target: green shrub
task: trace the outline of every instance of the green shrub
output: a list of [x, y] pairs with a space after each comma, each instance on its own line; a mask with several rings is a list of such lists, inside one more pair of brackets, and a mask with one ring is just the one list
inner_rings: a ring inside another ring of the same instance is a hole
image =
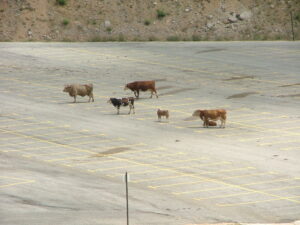
[[148, 41], [157, 41], [158, 39], [154, 36], [150, 36], [148, 39]]
[[300, 22], [300, 12], [296, 13], [296, 15], [294, 17], [295, 20], [299, 22]]
[[111, 32], [112, 30], [112, 28], [111, 27], [107, 27], [106, 30], [107, 32]]
[[69, 24], [69, 20], [68, 19], [64, 19], [62, 22], [63, 25], [66, 26]]
[[148, 26], [149, 25], [151, 24], [151, 21], [147, 19], [144, 21], [144, 25]]
[[160, 19], [164, 18], [167, 14], [162, 10], [157, 10], [157, 18]]
[[66, 0], [56, 0], [56, 3], [62, 6], [66, 5]]
[[197, 35], [193, 35], [192, 38], [193, 41], [200, 41], [202, 39]]
[[118, 39], [119, 42], [121, 42], [125, 41], [125, 38], [123, 34], [119, 34]]
[[167, 41], [180, 41], [180, 38], [177, 36], [169, 36], [168, 38], [167, 36]]

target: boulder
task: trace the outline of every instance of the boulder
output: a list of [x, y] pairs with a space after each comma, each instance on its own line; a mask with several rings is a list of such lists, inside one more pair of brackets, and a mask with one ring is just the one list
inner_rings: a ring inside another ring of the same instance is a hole
[[245, 11], [243, 12], [236, 17], [240, 20], [247, 20], [251, 18], [252, 17], [252, 13], [249, 11]]
[[237, 17], [235, 16], [237, 15], [232, 15], [228, 17], [228, 21], [231, 23], [234, 23], [238, 21]]
[[111, 22], [109, 20], [105, 20], [104, 25], [106, 28], [111, 27]]

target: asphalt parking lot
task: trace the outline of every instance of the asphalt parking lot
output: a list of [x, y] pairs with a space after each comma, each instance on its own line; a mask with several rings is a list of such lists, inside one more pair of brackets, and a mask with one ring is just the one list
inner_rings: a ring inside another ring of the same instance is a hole
[[[0, 209], [0, 224], [73, 224], [125, 224], [126, 218], [124, 173], [128, 172], [130, 176], [129, 188], [130, 224], [171, 224], [176, 225], [223, 222], [252, 223], [267, 223], [290, 222], [300, 219], [300, 168], [299, 164], [300, 148], [300, 90], [300, 42], [187, 42], [165, 43], [155, 42], [151, 43], [0, 43], [0, 161]], [[159, 98], [149, 98], [150, 93], [141, 93], [141, 98], [135, 102], [136, 114], [127, 115], [129, 108], [121, 108], [121, 115], [116, 115], [116, 109], [106, 101], [111, 97], [134, 96], [130, 91], [124, 91], [124, 84], [137, 80], [156, 80]], [[191, 117], [195, 109], [226, 108], [228, 115], [225, 130], [218, 127], [203, 128], [200, 119]], [[64, 83], [94, 83], [95, 102], [88, 104], [88, 97], [78, 97], [78, 103], [72, 103], [73, 99], [63, 92]], [[156, 115], [157, 108], [170, 110], [170, 119], [159, 122]]]

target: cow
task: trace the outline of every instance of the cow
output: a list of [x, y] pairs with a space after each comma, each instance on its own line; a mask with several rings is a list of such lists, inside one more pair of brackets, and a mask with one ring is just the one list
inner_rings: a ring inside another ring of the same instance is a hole
[[136, 98], [139, 98], [139, 92], [142, 91], [144, 92], [149, 90], [151, 91], [151, 95], [150, 98], [152, 98], [154, 92], [157, 98], [158, 98], [157, 92], [155, 86], [155, 81], [136, 81], [131, 83], [126, 84], [124, 90], [131, 89], [129, 90], [133, 91]]
[[165, 119], [169, 119], [169, 111], [167, 110], [162, 110], [158, 109], [157, 112], [158, 120], [161, 121], [161, 117], [164, 116], [167, 118]]
[[211, 122], [215, 121], [220, 120], [221, 122], [220, 128], [221, 127], [225, 128], [226, 119], [227, 117], [227, 113], [225, 109], [215, 109], [213, 110], [198, 110], [194, 111], [193, 116], [199, 116], [203, 122], [203, 127], [214, 126], [217, 124], [213, 125], [214, 123]]
[[134, 99], [133, 97], [129, 97], [127, 98], [118, 99], [116, 98], [110, 98], [108, 101], [108, 103], [112, 104], [113, 106], [117, 108], [117, 114], [119, 114], [120, 107], [122, 106], [126, 107], [124, 106], [129, 106], [130, 109], [128, 113], [129, 114], [130, 114], [132, 109], [134, 114], [135, 114]]
[[89, 96], [89, 101], [90, 103], [91, 98], [94, 103], [93, 88], [93, 84], [71, 84], [69, 85], [65, 85], [63, 92], [68, 92], [71, 97], [74, 97], [74, 104], [76, 101], [76, 96], [78, 95], [82, 97], [87, 96], [85, 95]]

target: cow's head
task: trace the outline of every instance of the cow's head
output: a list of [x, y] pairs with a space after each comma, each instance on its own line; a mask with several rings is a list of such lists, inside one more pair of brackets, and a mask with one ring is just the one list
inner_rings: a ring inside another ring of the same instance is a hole
[[200, 110], [195, 110], [192, 115], [193, 117], [200, 116]]
[[124, 88], [124, 90], [128, 90], [129, 88], [127, 83]]
[[201, 116], [201, 115], [203, 112], [203, 110], [197, 109], [199, 110], [195, 110], [192, 115], [193, 117], [197, 117]]
[[65, 85], [63, 91], [64, 92], [70, 92], [71, 90], [71, 85]]
[[112, 104], [112, 98], [110, 98], [107, 102], [107, 103]]

